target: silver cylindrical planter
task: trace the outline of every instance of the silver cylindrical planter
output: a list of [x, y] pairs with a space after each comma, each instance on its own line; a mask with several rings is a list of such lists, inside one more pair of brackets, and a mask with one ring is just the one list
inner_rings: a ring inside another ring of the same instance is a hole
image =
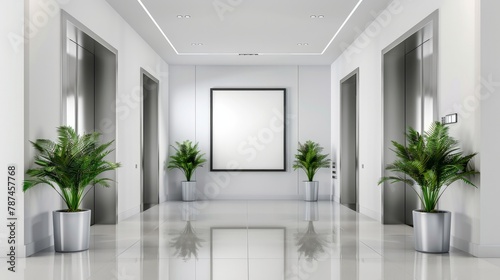
[[313, 202], [318, 200], [318, 194], [319, 182], [317, 181], [304, 181], [304, 185], [305, 201], [308, 201]]
[[84, 210], [77, 212], [66, 212], [66, 210], [58, 210], [53, 212], [54, 247], [56, 252], [74, 252], [88, 250], [89, 248], [91, 210]]
[[439, 211], [431, 213], [420, 210], [413, 210], [414, 235], [415, 245], [415, 250], [427, 253], [445, 253], [449, 251], [450, 243], [451, 213], [448, 211]]
[[182, 184], [182, 200], [187, 202], [196, 200], [196, 181], [183, 181]]

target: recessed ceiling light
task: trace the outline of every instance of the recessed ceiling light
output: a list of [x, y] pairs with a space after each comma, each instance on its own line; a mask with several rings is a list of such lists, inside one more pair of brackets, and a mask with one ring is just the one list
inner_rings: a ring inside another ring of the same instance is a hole
[[178, 17], [179, 19], [184, 17], [181, 15], [177, 15], [177, 19]]
[[318, 19], [322, 19], [326, 16], [322, 15], [310, 15], [311, 20], [312, 19], [316, 19], [317, 18]]
[[309, 44], [307, 43], [297, 43], [298, 46], [309, 46]]
[[[167, 36], [162, 28], [153, 16], [149, 10], [143, 2], [144, 0], [136, 0], [164, 38], [177, 55], [181, 55], [186, 53], [179, 52], [174, 45], [168, 36]], [[357, 0], [356, 4], [349, 14], [344, 20], [333, 36], [321, 52], [315, 53], [310, 53], [315, 55], [320, 54], [320, 55], [324, 54], [343, 29], [352, 16], [356, 11], [364, 0]], [[225, 55], [229, 53], [211, 53], [211, 55]], [[262, 54], [254, 54], [257, 55], [276, 55], [272, 53], [264, 53]], [[311, 19], [319, 17], [316, 15], [310, 15]], [[177, 15], [178, 19], [183, 18], [181, 15]], [[293, 55], [304, 55], [301, 53], [299, 54], [290, 54]], [[278, 53], [281, 54], [283, 53]], [[239, 54], [242, 55], [244, 54]]]
[[297, 43], [298, 46], [302, 46], [302, 43]]
[[192, 17], [190, 15], [186, 15], [185, 14], [184, 18], [188, 19]]
[[204, 44], [202, 43], [191, 43], [192, 46], [201, 46]]

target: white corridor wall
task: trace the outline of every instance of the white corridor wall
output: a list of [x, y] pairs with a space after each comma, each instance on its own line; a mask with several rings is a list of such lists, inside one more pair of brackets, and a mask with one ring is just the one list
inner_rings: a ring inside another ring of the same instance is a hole
[[16, 182], [17, 187], [16, 192], [17, 196], [15, 205], [17, 221], [16, 248], [18, 257], [24, 256], [24, 226], [23, 222], [24, 216], [23, 196], [21, 183], [24, 178], [24, 147], [25, 97], [24, 92], [25, 88], [24, 79], [25, 63], [24, 54], [23, 21], [25, 10], [24, 1], [3, 1], [0, 11], [0, 80], [2, 85], [1, 98], [0, 120], [2, 135], [0, 142], [0, 168], [3, 182], [0, 194], [0, 218], [2, 222], [0, 229], [0, 258], [5, 258], [10, 251], [10, 245], [7, 238], [11, 236], [10, 230], [7, 226], [7, 203], [8, 199], [7, 178], [7, 169], [9, 165], [13, 164], [17, 167]]
[[[300, 182], [305, 179], [303, 171], [293, 171], [292, 164], [298, 141], [314, 140], [325, 147], [325, 152], [329, 153], [330, 134], [330, 66], [192, 66], [170, 65], [169, 98], [170, 143], [187, 140], [199, 142], [199, 146], [208, 158], [210, 153], [210, 88], [286, 88], [287, 131], [286, 140], [286, 172], [210, 172], [208, 162], [196, 172], [196, 180], [200, 199], [297, 199], [301, 194]], [[179, 170], [170, 171], [168, 193], [168, 200], [177, 200], [181, 199], [180, 181], [185, 180]], [[331, 192], [331, 170], [326, 168], [319, 171], [315, 179], [320, 181], [320, 199], [329, 199]]]
[[[402, 0], [395, 0], [388, 7], [367, 29], [360, 27], [361, 34], [332, 65], [332, 145], [335, 152], [339, 149], [339, 114], [340, 110], [339, 81], [349, 73], [358, 67], [360, 72], [359, 89], [359, 140], [359, 163], [365, 165], [360, 170], [359, 196], [360, 212], [381, 221], [381, 187], [376, 185], [383, 171], [381, 152], [382, 142], [382, 50], [424, 19], [437, 10], [439, 14], [438, 84], [438, 118], [451, 113], [458, 113], [458, 123], [450, 126], [451, 135], [459, 140], [465, 152], [480, 152], [479, 121], [479, 103], [468, 105], [467, 100], [474, 97], [478, 89], [479, 75], [479, 1], [465, 0], [424, 0], [420, 1]], [[481, 187], [476, 189], [461, 183], [454, 183], [441, 198], [440, 208], [452, 211], [452, 246], [471, 252], [480, 243], [479, 200]], [[480, 155], [474, 159], [475, 167], [479, 169]], [[497, 237], [496, 244], [500, 244]]]
[[[124, 20], [105, 0], [96, 0], [74, 1], [69, 0], [59, 1], [29, 0], [29, 21], [25, 24], [33, 24], [29, 41], [29, 73], [25, 78], [29, 86], [26, 115], [28, 119], [28, 132], [25, 136], [26, 154], [27, 165], [31, 164], [34, 152], [27, 141], [41, 138], [55, 139], [57, 127], [61, 124], [61, 8], [119, 51], [118, 52], [116, 107], [109, 109], [116, 111], [116, 158], [123, 166], [117, 171], [118, 219], [120, 221], [140, 211], [140, 69], [141, 67], [160, 80], [159, 100], [160, 112], [159, 128], [160, 142], [160, 162], [165, 160], [168, 137], [168, 116], [165, 111], [168, 106], [168, 65], [160, 57]], [[51, 211], [62, 207], [61, 199], [50, 187], [45, 186], [29, 191], [25, 197], [25, 222], [26, 228], [25, 235], [28, 255], [47, 247], [52, 244]], [[160, 202], [165, 200], [165, 186], [160, 184]], [[161, 172], [159, 181], [166, 183], [165, 173]]]

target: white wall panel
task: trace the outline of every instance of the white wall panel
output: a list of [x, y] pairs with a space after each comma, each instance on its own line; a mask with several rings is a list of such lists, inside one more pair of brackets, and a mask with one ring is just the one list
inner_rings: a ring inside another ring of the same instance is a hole
[[[476, 95], [472, 99], [467, 102], [472, 103], [474, 102], [481, 107], [481, 132], [480, 136], [481, 140], [480, 144], [481, 154], [480, 160], [481, 170], [481, 195], [480, 204], [481, 206], [479, 218], [481, 223], [479, 254], [486, 256], [494, 256], [498, 257], [498, 248], [500, 244], [500, 220], [497, 213], [500, 190], [498, 182], [498, 163], [500, 156], [500, 127], [498, 123], [500, 103], [500, 90], [498, 81], [500, 80], [500, 68], [498, 67], [500, 55], [500, 34], [498, 30], [500, 19], [497, 14], [500, 9], [500, 2], [493, 0], [482, 0], [480, 13], [481, 15], [481, 20], [480, 24], [481, 28], [481, 56], [480, 60], [481, 66], [481, 86], [480, 91], [475, 91]], [[491, 244], [495, 244], [497, 248], [490, 253], [487, 246]], [[478, 159], [475, 165], [479, 165]], [[486, 245], [486, 251], [482, 248]]]
[[[5, 222], [7, 218], [7, 174], [9, 165], [15, 164], [17, 169], [16, 180], [17, 202], [15, 206], [17, 221], [17, 230], [16, 241], [18, 257], [24, 255], [24, 237], [23, 233], [24, 223], [24, 209], [22, 187], [22, 181], [24, 177], [24, 155], [25, 139], [24, 135], [25, 109], [24, 105], [25, 99], [25, 90], [24, 77], [25, 65], [24, 54], [23, 23], [25, 8], [23, 1], [4, 1], [0, 10], [0, 38], [0, 79], [2, 86], [1, 94], [0, 127], [2, 134], [0, 142], [0, 167], [3, 184], [0, 193], [0, 209], [4, 209], [0, 214], [0, 219]], [[5, 257], [9, 253], [7, 239], [11, 231], [3, 225], [0, 229], [0, 255]]]
[[[479, 151], [479, 106], [468, 106], [466, 101], [474, 97], [474, 91], [478, 78], [478, 22], [479, 17], [477, 5], [479, 1], [462, 0], [458, 1], [447, 0], [401, 1], [395, 0], [388, 7], [355, 41], [332, 65], [332, 145], [335, 154], [339, 147], [339, 94], [338, 82], [356, 68], [360, 68], [359, 99], [359, 128], [360, 134], [359, 163], [365, 166], [360, 169], [360, 212], [380, 220], [381, 210], [381, 189], [377, 184], [383, 168], [381, 161], [382, 117], [381, 107], [382, 87], [382, 73], [381, 62], [382, 50], [436, 10], [439, 10], [438, 93], [438, 117], [451, 113], [459, 113], [459, 123], [451, 126], [451, 134], [458, 139], [466, 152]], [[454, 215], [452, 229], [453, 245], [465, 250], [479, 242], [479, 191], [459, 183], [455, 183], [442, 198], [440, 208], [452, 211]], [[338, 187], [335, 185], [335, 195], [338, 200]]]
[[[174, 143], [189, 140], [195, 143], [198, 141], [196, 137], [196, 108], [195, 77], [195, 68], [191, 66], [174, 66], [170, 68], [169, 83], [169, 92], [177, 92], [169, 95], [169, 130], [171, 131], [169, 141], [170, 145], [177, 145]], [[181, 198], [181, 187], [180, 182], [186, 180], [184, 175], [180, 170], [176, 169], [171, 171], [166, 171], [170, 174], [168, 182], [168, 199], [177, 198]], [[173, 148], [168, 147], [168, 156], [176, 152]]]
[[[318, 143], [324, 148], [323, 153], [330, 154], [329, 158], [331, 158], [330, 150], [331, 136], [328, 127], [331, 127], [331, 110], [330, 106], [331, 94], [331, 86], [329, 80], [330, 71], [328, 66], [321, 67], [311, 66], [300, 66], [298, 74], [299, 80], [299, 95], [298, 100], [299, 108], [298, 141], [303, 144], [306, 140], [311, 140]], [[331, 168], [321, 168], [313, 179], [320, 182], [319, 191], [319, 195], [324, 198], [329, 198], [331, 191]], [[300, 172], [299, 182], [308, 180], [304, 172]], [[301, 194], [303, 189], [299, 188]]]
[[[194, 129], [196, 140], [208, 159], [210, 152], [210, 88], [287, 88], [287, 134], [286, 138], [287, 144], [287, 163], [285, 172], [210, 172], [208, 163], [197, 171], [196, 178], [198, 183], [199, 199], [294, 199], [299, 197], [298, 187], [299, 183], [298, 174], [303, 171], [292, 171], [293, 156], [297, 148], [299, 130], [299, 89], [305, 96], [312, 93], [313, 110], [321, 110], [330, 103], [330, 71], [329, 67], [307, 67], [304, 78], [300, 77], [301, 66], [170, 66], [170, 109], [171, 113], [170, 124], [170, 131], [171, 139], [178, 139], [182, 136], [186, 135], [184, 131]], [[323, 122], [308, 123], [307, 118], [303, 125], [315, 126], [320, 140], [328, 147], [330, 132], [329, 118]], [[172, 120], [181, 119], [191, 120], [191, 116], [187, 116], [193, 109], [188, 103], [190, 98], [182, 97], [185, 93], [185, 89], [192, 87], [196, 85], [195, 98], [195, 123], [184, 121], [185, 126], [180, 126]], [[169, 192], [176, 195], [169, 196], [169, 199], [180, 199], [180, 194], [178, 190], [179, 178], [175, 176], [171, 176], [169, 187]], [[174, 100], [182, 100], [189, 110], [179, 110], [175, 108]], [[318, 179], [325, 180], [320, 184], [329, 186], [330, 182], [329, 176], [320, 175]], [[299, 82], [301, 78], [304, 82], [304, 86], [299, 88]], [[329, 190], [323, 198], [328, 198]], [[308, 109], [303, 110], [306, 117]], [[191, 68], [195, 75], [186, 68]], [[322, 173], [329, 174], [329, 169]], [[328, 107], [324, 113], [328, 115]]]
[[[117, 172], [118, 196], [118, 219], [122, 220], [139, 211], [140, 206], [140, 67], [144, 69], [160, 80], [160, 100], [164, 103], [160, 106], [164, 108], [168, 100], [168, 66], [132, 28], [103, 0], [71, 1], [55, 1], [29, 0], [29, 16], [31, 20], [36, 20], [40, 14], [44, 13], [47, 20], [36, 25], [29, 43], [29, 114], [27, 139], [48, 138], [55, 139], [56, 129], [61, 124], [61, 14], [60, 9], [64, 9], [69, 14], [118, 50], [117, 105], [112, 110], [116, 110], [117, 117], [116, 148], [117, 160], [123, 164]], [[43, 187], [26, 193], [26, 241], [32, 253], [50, 244], [52, 235], [50, 212], [62, 207], [61, 200], [53, 190]], [[160, 127], [167, 127], [166, 120], [169, 118], [162, 113], [163, 118], [159, 120]], [[163, 130], [162, 136], [163, 142], [159, 144], [166, 146], [168, 130]], [[26, 156], [30, 163], [33, 156], [33, 149], [30, 147]], [[160, 196], [164, 196], [165, 186], [161, 185]], [[167, 151], [162, 146], [159, 151]], [[160, 182], [166, 182], [163, 176]]]

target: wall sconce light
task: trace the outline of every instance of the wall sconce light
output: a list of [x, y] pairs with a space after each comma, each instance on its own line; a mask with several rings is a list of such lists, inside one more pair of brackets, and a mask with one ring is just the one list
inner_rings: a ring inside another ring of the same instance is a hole
[[455, 114], [449, 114], [441, 118], [441, 120], [442, 124], [446, 125], [447, 124], [457, 123], [458, 119], [457, 113], [453, 113]]

